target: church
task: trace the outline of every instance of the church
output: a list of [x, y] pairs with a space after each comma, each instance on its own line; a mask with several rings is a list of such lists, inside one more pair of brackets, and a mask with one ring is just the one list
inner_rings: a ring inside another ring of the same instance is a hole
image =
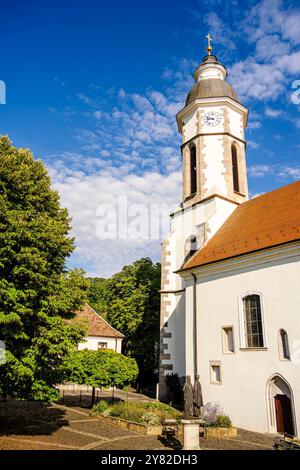
[[184, 108], [177, 115], [178, 130], [182, 136], [183, 191], [181, 203], [170, 216], [170, 232], [162, 243], [160, 370], [159, 396], [162, 401], [168, 400], [167, 374], [177, 374], [182, 384], [189, 375], [193, 383], [195, 375], [200, 375], [204, 403], [218, 403], [225, 414], [229, 415], [234, 426], [257, 432], [299, 434], [300, 426], [300, 182], [296, 182], [256, 197], [248, 199], [245, 130], [247, 126], [248, 110], [240, 101], [233, 87], [226, 81], [227, 73], [225, 66], [212, 54], [211, 38], [208, 34], [207, 54], [194, 73], [195, 85], [188, 94]]

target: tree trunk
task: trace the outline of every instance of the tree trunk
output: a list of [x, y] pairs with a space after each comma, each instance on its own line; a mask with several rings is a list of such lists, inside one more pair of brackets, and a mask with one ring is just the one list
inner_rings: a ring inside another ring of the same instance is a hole
[[112, 399], [112, 403], [116, 402], [115, 401], [115, 386], [113, 386]]
[[92, 395], [91, 404], [91, 408], [95, 403], [95, 388], [93, 385], [92, 390]]

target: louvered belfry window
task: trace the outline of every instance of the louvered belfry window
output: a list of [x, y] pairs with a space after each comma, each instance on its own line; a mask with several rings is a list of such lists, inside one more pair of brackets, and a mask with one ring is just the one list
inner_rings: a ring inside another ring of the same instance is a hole
[[191, 190], [191, 194], [193, 194], [197, 192], [197, 164], [196, 151], [196, 147], [193, 145], [190, 149], [190, 178]]
[[232, 166], [233, 184], [233, 188], [235, 192], [240, 192], [239, 179], [238, 165], [237, 150], [235, 146], [236, 145], [232, 145], [231, 151], [232, 155]]

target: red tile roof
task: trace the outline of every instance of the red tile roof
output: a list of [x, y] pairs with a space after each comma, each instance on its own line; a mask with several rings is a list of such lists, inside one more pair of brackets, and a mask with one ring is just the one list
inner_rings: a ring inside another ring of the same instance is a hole
[[87, 321], [88, 325], [88, 336], [108, 337], [119, 338], [124, 338], [124, 335], [115, 329], [107, 322], [94, 310], [87, 304], [85, 304], [84, 308], [76, 313], [75, 321], [78, 320], [80, 321], [83, 320]]
[[182, 270], [185, 270], [245, 254], [294, 241], [300, 240], [300, 180], [281, 188], [254, 198], [242, 204], [236, 208], [232, 214], [205, 246], [201, 249], [189, 260], [183, 265]]

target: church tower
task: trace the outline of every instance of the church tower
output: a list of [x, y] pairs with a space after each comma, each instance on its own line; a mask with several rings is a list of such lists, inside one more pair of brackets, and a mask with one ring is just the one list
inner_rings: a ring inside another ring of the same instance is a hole
[[238, 100], [236, 93], [226, 79], [227, 73], [226, 69], [211, 52], [210, 35], [208, 35], [209, 44], [207, 49], [209, 53], [194, 72], [195, 85], [187, 96], [185, 106], [177, 115], [178, 128], [182, 136], [183, 176], [183, 201], [184, 207], [197, 203], [215, 195], [222, 197], [237, 203], [243, 203], [248, 197], [245, 156], [245, 149], [246, 145], [244, 131], [247, 121], [247, 110]]
[[[162, 244], [161, 320], [160, 361], [160, 399], [167, 399], [166, 375], [176, 373], [180, 378], [197, 373], [197, 366], [194, 360], [192, 326], [186, 317], [185, 292], [187, 287], [180, 276], [176, 273], [187, 259], [204, 246], [236, 208], [248, 199], [248, 191], [246, 167], [246, 153], [245, 130], [247, 123], [248, 109], [240, 103], [232, 86], [226, 81], [227, 70], [212, 53], [211, 37], [208, 33], [207, 54], [194, 72], [195, 85], [188, 94], [184, 108], [177, 115], [178, 129], [182, 136], [183, 195], [181, 204], [171, 215], [171, 231]], [[190, 343], [190, 348], [185, 346]]]

